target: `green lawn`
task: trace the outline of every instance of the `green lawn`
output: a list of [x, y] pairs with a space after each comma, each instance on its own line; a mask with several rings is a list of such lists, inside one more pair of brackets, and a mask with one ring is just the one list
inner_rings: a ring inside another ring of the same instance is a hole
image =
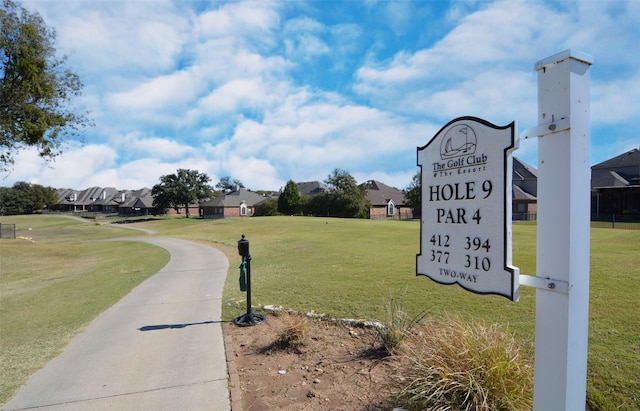
[[[239, 292], [237, 242], [244, 233], [251, 244], [253, 305], [280, 305], [303, 312], [312, 310], [336, 317], [382, 319], [385, 304], [392, 297], [403, 297], [405, 307], [413, 316], [425, 311], [435, 316], [454, 313], [460, 317], [499, 323], [507, 327], [533, 349], [535, 314], [535, 290], [522, 287], [520, 302], [514, 303], [502, 297], [474, 295], [456, 286], [439, 285], [425, 277], [415, 277], [415, 256], [419, 251], [419, 226], [418, 222], [380, 221], [294, 217], [268, 217], [247, 219], [207, 220], [165, 219], [136, 223], [141, 227], [155, 229], [159, 236], [177, 237], [210, 244], [224, 252], [231, 261], [224, 294], [223, 317], [230, 320], [246, 311], [245, 294]], [[640, 277], [640, 231], [592, 229], [591, 274], [590, 343], [588, 395], [595, 410], [640, 410], [640, 355], [638, 344], [640, 337], [640, 312], [637, 308], [640, 286], [636, 280]], [[96, 252], [101, 248], [84, 241], [94, 235], [101, 238], [134, 234], [119, 229], [56, 219], [46, 243], [65, 245], [64, 249], [79, 248], [85, 253]], [[514, 224], [513, 263], [525, 274], [535, 275], [535, 258], [536, 226], [531, 224]], [[7, 239], [0, 242], [2, 299], [0, 309], [4, 359], [5, 309], [5, 287], [16, 287], [17, 278], [10, 280], [5, 275], [5, 256], [17, 251], [7, 249]], [[125, 248], [133, 247], [136, 243], [118, 242], [110, 245], [113, 258]], [[43, 278], [35, 281], [31, 288], [47, 280]], [[77, 229], [84, 237], [73, 239]], [[26, 249], [29, 243], [16, 241]], [[26, 257], [31, 252], [22, 251]]]

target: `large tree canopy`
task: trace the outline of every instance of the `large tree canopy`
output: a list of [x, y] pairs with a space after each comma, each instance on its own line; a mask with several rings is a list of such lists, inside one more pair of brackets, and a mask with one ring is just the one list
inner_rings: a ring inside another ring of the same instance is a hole
[[45, 209], [50, 206], [54, 205], [57, 201], [57, 197], [55, 189], [25, 182], [16, 182], [12, 188], [4, 187], [0, 187], [0, 215], [9, 214], [30, 214]]
[[186, 213], [186, 217], [190, 218], [189, 204], [199, 203], [211, 196], [213, 191], [211, 187], [207, 184], [211, 178], [204, 173], [200, 173], [196, 170], [178, 169], [176, 174], [164, 175], [160, 177], [160, 183], [155, 185], [152, 189], [152, 194], [154, 197], [153, 206], [159, 209], [175, 208], [177, 212], [180, 207], [184, 207]]
[[225, 194], [234, 191], [239, 188], [245, 188], [244, 184], [238, 179], [231, 180], [231, 177], [227, 176], [221, 178], [219, 182], [214, 187], [219, 190]]
[[421, 173], [419, 170], [412, 178], [411, 182], [405, 190], [405, 196], [407, 199], [407, 205], [412, 208], [417, 209], [421, 209], [422, 186], [421, 185]]
[[289, 180], [286, 185], [283, 191], [280, 195], [278, 199], [278, 203], [277, 210], [281, 213], [287, 215], [298, 215], [301, 211], [301, 198], [298, 186], [293, 180]]
[[20, 150], [30, 146], [37, 147], [42, 158], [50, 161], [62, 152], [63, 136], [74, 136], [84, 126], [91, 125], [86, 112], [79, 112], [71, 103], [72, 99], [80, 95], [83, 86], [78, 76], [66, 67], [67, 57], [56, 57], [55, 39], [55, 30], [46, 26], [43, 20], [37, 12], [32, 13], [10, 0], [3, 0], [0, 9], [0, 170], [7, 171], [14, 162], [14, 155]]
[[355, 179], [346, 170], [335, 169], [328, 177], [325, 181], [329, 188], [329, 194], [328, 192], [330, 213], [338, 217], [359, 218], [366, 218], [368, 209], [368, 202], [366, 198], [366, 191], [361, 190], [358, 186]]

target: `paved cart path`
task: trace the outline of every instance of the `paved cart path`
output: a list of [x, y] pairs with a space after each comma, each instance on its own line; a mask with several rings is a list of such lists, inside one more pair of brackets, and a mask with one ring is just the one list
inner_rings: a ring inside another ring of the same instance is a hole
[[2, 410], [117, 410], [121, 411], [146, 410], [199, 410], [228, 411], [230, 407], [226, 362], [221, 323], [221, 298], [228, 265], [226, 257], [218, 250], [188, 241], [166, 238], [143, 238], [138, 239], [167, 249], [171, 255], [169, 263], [155, 275], [144, 282], [93, 321], [82, 333], [72, 340], [64, 352], [31, 377], [14, 398], [4, 406]]

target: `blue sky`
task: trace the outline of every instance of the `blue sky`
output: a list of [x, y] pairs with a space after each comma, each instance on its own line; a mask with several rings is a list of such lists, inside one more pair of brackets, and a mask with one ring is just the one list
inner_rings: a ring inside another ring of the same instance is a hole
[[[156, 185], [160, 176], [184, 167], [209, 174], [214, 185], [225, 175], [242, 181], [249, 189], [279, 190], [290, 179], [300, 181], [325, 180], [335, 167], [349, 171], [359, 183], [372, 178], [399, 188], [407, 187], [416, 171], [416, 148], [427, 143], [446, 122], [463, 115], [478, 116], [501, 126], [516, 120], [520, 131], [537, 126], [537, 61], [569, 48], [593, 55], [591, 74], [592, 165], [640, 146], [640, 1], [337, 1], [150, 1], [26, 0], [21, 3], [30, 10], [36, 10], [57, 32], [58, 51], [69, 56], [68, 65], [83, 78], [84, 91], [77, 103], [89, 109], [96, 126], [86, 130], [83, 143], [70, 142], [63, 155], [50, 164], [43, 163], [34, 150], [26, 149], [17, 156], [14, 170], [0, 179], [0, 185], [9, 186], [18, 181], [76, 189], [98, 186], [132, 189]], [[514, 155], [537, 168], [537, 141], [523, 140]]]

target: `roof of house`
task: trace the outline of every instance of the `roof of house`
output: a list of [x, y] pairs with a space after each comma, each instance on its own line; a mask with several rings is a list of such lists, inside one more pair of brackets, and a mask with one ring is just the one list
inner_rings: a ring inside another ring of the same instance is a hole
[[592, 170], [603, 169], [609, 169], [632, 167], [636, 166], [640, 168], [640, 149], [635, 148], [631, 150], [620, 155], [600, 163], [592, 166]]
[[525, 191], [520, 187], [514, 184], [512, 186], [512, 198], [515, 200], [525, 200], [536, 201], [537, 199], [535, 196]]
[[243, 188], [241, 188], [222, 196], [217, 197], [211, 200], [204, 202], [201, 206], [218, 207], [239, 207], [244, 202], [248, 206], [254, 206], [266, 199], [259, 194], [249, 191]]
[[300, 195], [311, 195], [311, 196], [319, 194], [326, 193], [328, 189], [327, 185], [318, 181], [313, 181], [309, 182], [301, 182], [297, 183]]
[[64, 189], [57, 189], [58, 200], [58, 204], [64, 204], [68, 205], [77, 204], [89, 205], [90, 204], [110, 204], [113, 197], [117, 192], [116, 188], [110, 187], [105, 188], [99, 187], [93, 187], [82, 190]]
[[153, 198], [150, 188], [144, 188], [136, 190], [118, 190], [113, 187], [92, 187], [84, 190], [62, 189], [57, 189], [58, 201], [58, 205], [118, 205], [122, 207], [133, 207], [139, 199], [148, 208], [152, 208]]
[[[120, 207], [131, 207], [140, 206], [139, 202], [147, 208], [153, 208], [153, 201], [152, 190], [149, 188], [141, 188], [143, 189], [122, 191], [119, 198], [118, 197]], [[122, 194], [124, 194], [124, 200], [122, 200]]]
[[591, 169], [591, 188], [609, 188], [635, 186], [640, 186], [640, 149], [632, 149], [632, 150], [595, 165]]
[[370, 201], [372, 205], [387, 205], [391, 199], [397, 205], [402, 205], [406, 203], [406, 200], [404, 192], [396, 188], [388, 186], [376, 180], [369, 180], [359, 186], [367, 189], [366, 197]]
[[114, 203], [114, 196], [117, 195], [118, 191], [116, 188], [112, 187], [105, 187], [107, 188], [103, 188], [100, 195], [92, 204], [101, 205], [113, 205]]
[[637, 177], [635, 180], [637, 181], [634, 182], [632, 177], [613, 171], [607, 170], [596, 170], [591, 171], [591, 184], [592, 188], [601, 188], [626, 187], [632, 185], [638, 185]]
[[537, 170], [514, 156], [513, 159], [513, 179], [517, 178], [522, 180], [533, 179], [537, 179]]

